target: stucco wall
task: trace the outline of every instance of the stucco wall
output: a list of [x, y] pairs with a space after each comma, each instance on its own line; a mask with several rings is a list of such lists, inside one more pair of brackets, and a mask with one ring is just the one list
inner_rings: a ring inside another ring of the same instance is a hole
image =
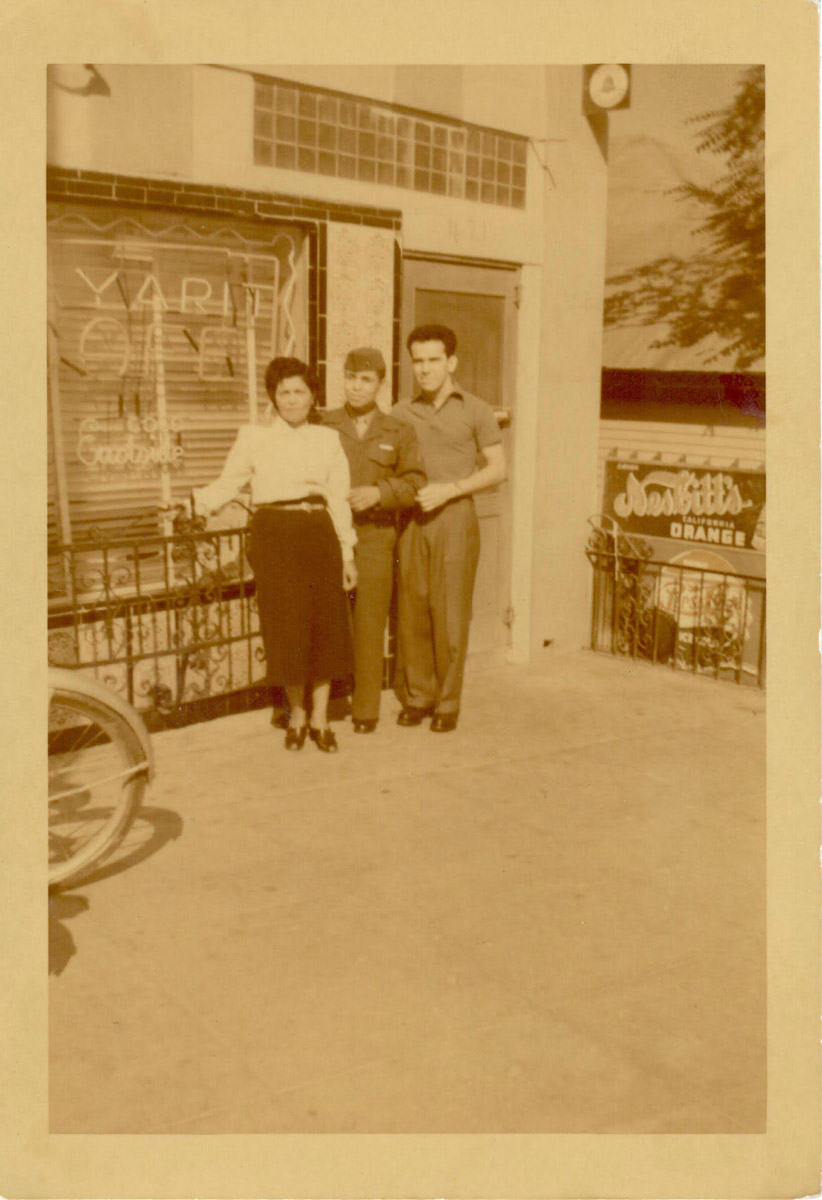
[[[253, 77], [240, 72], [197, 67], [194, 71], [194, 138], [193, 169], [196, 178], [226, 185], [291, 192], [337, 202], [401, 209], [403, 213], [403, 240], [405, 248], [443, 254], [473, 255], [519, 262], [539, 262], [542, 250], [541, 187], [533, 156], [529, 161], [529, 184], [526, 208], [522, 210], [418, 192], [407, 189], [254, 164], [250, 117], [253, 100]], [[297, 68], [278, 66], [267, 70], [296, 81], [343, 89], [343, 84], [350, 80], [350, 90], [392, 102], [394, 68], [367, 68], [364, 77], [351, 68]], [[464, 119], [478, 121], [480, 112], [488, 120], [490, 103], [487, 99], [481, 104], [465, 105]], [[528, 98], [522, 91], [514, 96], [522, 113], [539, 105], [540, 91]], [[485, 90], [493, 97], [496, 93], [496, 72], [503, 68], [486, 68]], [[512, 97], [498, 113], [496, 125], [504, 127], [501, 118], [517, 108]], [[370, 71], [378, 71], [382, 86], [366, 90]], [[476, 81], [470, 91], [480, 92]]]
[[544, 158], [550, 170], [550, 187], [545, 190], [545, 241], [542, 300], [540, 385], [537, 399], [531, 642], [532, 655], [543, 655], [545, 641], [558, 650], [586, 645], [590, 616], [590, 570], [584, 555], [588, 516], [596, 511], [596, 466], [598, 441], [607, 168], [605, 158], [581, 108], [578, 67], [546, 68], [548, 124], [553, 133]]
[[[53, 67], [49, 85], [48, 161], [54, 165], [261, 190], [287, 192], [329, 201], [403, 209], [405, 248], [538, 264], [542, 253], [542, 219], [540, 173], [533, 148], [529, 148], [529, 184], [526, 209], [522, 210], [427, 194], [405, 189], [254, 164], [252, 135], [253, 79], [247, 72], [202, 66], [101, 65], [100, 70], [110, 88], [110, 96], [70, 94], [62, 87], [81, 87], [87, 76], [80, 66]], [[448, 114], [519, 133], [543, 136], [542, 72], [537, 68], [451, 68], [459, 73], [461, 102]], [[410, 88], [407, 73], [397, 82], [395, 67], [278, 67], [265, 69], [287, 78], [393, 102], [398, 90], [408, 104], [416, 94], [419, 103], [434, 99], [423, 74], [416, 90]]]
[[111, 94], [83, 94], [90, 75], [81, 65], [53, 65], [47, 71], [47, 162], [55, 166], [188, 180], [192, 178], [193, 87], [194, 75], [191, 66], [101, 64], [98, 69]]

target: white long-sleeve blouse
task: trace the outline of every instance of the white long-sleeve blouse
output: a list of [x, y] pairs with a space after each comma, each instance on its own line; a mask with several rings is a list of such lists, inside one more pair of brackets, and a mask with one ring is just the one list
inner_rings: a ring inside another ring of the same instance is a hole
[[285, 500], [299, 500], [312, 493], [324, 496], [345, 560], [353, 560], [353, 548], [357, 540], [347, 496], [350, 488], [349, 465], [336, 430], [307, 423], [294, 428], [277, 415], [269, 423], [241, 426], [220, 475], [212, 484], [192, 490], [197, 512], [211, 513], [231, 501], [246, 484], [250, 483], [252, 502], [256, 505]]

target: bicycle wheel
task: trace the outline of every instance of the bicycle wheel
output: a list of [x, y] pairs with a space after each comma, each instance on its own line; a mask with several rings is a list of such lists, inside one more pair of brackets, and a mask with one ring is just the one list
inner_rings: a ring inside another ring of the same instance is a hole
[[68, 886], [88, 875], [121, 843], [136, 815], [147, 783], [149, 764], [139, 736], [125, 718], [95, 697], [60, 686], [52, 692], [49, 708], [48, 761], [49, 772], [48, 881], [50, 889]]

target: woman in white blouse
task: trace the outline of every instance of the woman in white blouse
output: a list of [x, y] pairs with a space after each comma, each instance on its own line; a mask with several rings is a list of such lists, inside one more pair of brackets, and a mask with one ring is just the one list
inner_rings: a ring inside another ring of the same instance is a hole
[[212, 512], [229, 502], [249, 481], [255, 510], [251, 523], [248, 556], [255, 577], [258, 609], [270, 683], [285, 686], [291, 712], [284, 745], [289, 750], [301, 750], [308, 735], [322, 752], [337, 751], [335, 735], [329, 727], [327, 712], [331, 679], [345, 679], [353, 669], [348, 593], [357, 582], [353, 553], [356, 536], [347, 497], [350, 485], [348, 462], [336, 431], [308, 421], [315, 402], [316, 382], [308, 365], [297, 358], [275, 358], [267, 367], [265, 382], [272, 405], [268, 422], [241, 427], [218, 480], [193, 492], [196, 511]]

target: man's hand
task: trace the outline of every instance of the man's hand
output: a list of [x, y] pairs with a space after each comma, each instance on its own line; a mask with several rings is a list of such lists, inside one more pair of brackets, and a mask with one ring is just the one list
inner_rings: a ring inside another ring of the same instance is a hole
[[421, 488], [417, 494], [417, 503], [424, 512], [434, 511], [455, 498], [460, 493], [454, 483], [447, 482], [441, 483], [431, 483]]
[[363, 486], [352, 488], [348, 496], [349, 504], [354, 512], [362, 512], [376, 505], [380, 502], [380, 490], [378, 486]]
[[352, 591], [357, 587], [358, 577], [356, 566], [353, 560], [343, 560], [343, 571], [342, 575], [343, 587], [344, 591]]
[[205, 515], [199, 515], [194, 512], [191, 499], [183, 499], [172, 503], [158, 505], [158, 510], [164, 523], [165, 532], [169, 532], [168, 527], [169, 523], [174, 534], [189, 534], [201, 532], [207, 528], [207, 519]]

